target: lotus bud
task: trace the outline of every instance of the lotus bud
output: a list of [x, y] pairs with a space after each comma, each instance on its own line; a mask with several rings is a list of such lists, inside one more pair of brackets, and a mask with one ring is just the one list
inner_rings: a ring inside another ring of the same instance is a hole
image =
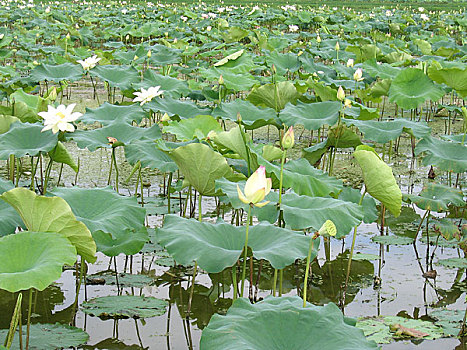
[[212, 130], [207, 134], [206, 138], [207, 140], [211, 140], [217, 137], [217, 135], [216, 131]]
[[135, 61], [139, 58], [136, 54], [133, 59]]
[[128, 33], [125, 37], [125, 40], [128, 41], [130, 37]]
[[347, 62], [347, 67], [353, 67], [354, 65], [354, 59], [350, 58], [349, 58]]
[[240, 112], [238, 112], [237, 115], [237, 122], [240, 124], [242, 122], [242, 118]]
[[297, 56], [301, 56], [303, 53], [304, 52], [300, 50], [297, 55]]
[[345, 92], [343, 88], [341, 87], [343, 86], [339, 86], [337, 93], [337, 96], [338, 100], [343, 101], [345, 98]]
[[272, 73], [275, 75], [277, 71], [275, 66], [273, 63], [271, 69], [272, 69]]
[[209, 27], [208, 25], [206, 29], [208, 32], [212, 30], [212, 28], [209, 24]]
[[171, 120], [168, 114], [166, 113], [165, 112], [161, 119], [161, 122], [169, 122]]
[[151, 50], [150, 49], [147, 53], [147, 58], [151, 58], [152, 52], [151, 54]]
[[224, 85], [224, 79], [222, 75], [223, 74], [221, 74], [218, 80], [219, 85]]
[[33, 62], [33, 65], [37, 65], [36, 66], [40, 64], [35, 60]]
[[70, 33], [67, 33], [66, 38], [68, 40], [69, 40], [71, 36], [70, 37]]
[[169, 33], [167, 32], [165, 32], [164, 35], [166, 38], [168, 37]]
[[351, 100], [347, 99], [345, 99], [344, 104], [344, 108], [351, 108]]
[[282, 139], [282, 146], [284, 150], [286, 150], [292, 148], [294, 145], [294, 135], [293, 126], [290, 126], [286, 133], [284, 135]]
[[363, 79], [362, 75], [363, 75], [362, 69], [360, 68], [358, 68], [355, 72], [353, 76], [353, 79], [358, 82], [358, 81], [362, 81]]
[[338, 41], [337, 41], [335, 46], [335, 50], [338, 51], [340, 50], [340, 46]]
[[49, 93], [48, 95], [48, 99], [52, 101], [55, 101], [57, 98], [57, 91], [56, 87], [53, 87]]
[[318, 34], [316, 39], [317, 41], [317, 43], [321, 43], [322, 40], [321, 39], [320, 35]]
[[335, 224], [330, 220], [326, 220], [326, 221], [321, 227], [318, 232], [319, 235], [325, 237], [335, 237], [337, 233], [337, 230]]

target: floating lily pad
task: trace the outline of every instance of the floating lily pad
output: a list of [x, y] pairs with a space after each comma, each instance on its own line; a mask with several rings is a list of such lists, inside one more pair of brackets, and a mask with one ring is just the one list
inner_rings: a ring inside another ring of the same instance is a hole
[[[408, 319], [396, 316], [383, 316], [379, 317], [367, 317], [360, 319], [357, 323], [357, 327], [363, 330], [368, 340], [372, 340], [380, 344], [386, 344], [396, 339], [405, 339], [409, 338], [416, 339], [437, 339], [444, 336], [443, 330], [439, 327], [430, 322], [417, 319]], [[406, 334], [399, 335], [395, 332], [390, 332], [390, 326], [400, 325], [415, 331], [426, 333], [427, 335], [421, 338], [417, 338], [411, 337]]]
[[[264, 350], [295, 349], [308, 349], [312, 350], [329, 349], [363, 350], [368, 349], [378, 349], [376, 343], [367, 340], [359, 329], [355, 328], [353, 322], [343, 316], [338, 307], [331, 303], [325, 306], [316, 306], [309, 304], [304, 309], [302, 298], [296, 297], [269, 297], [262, 301], [255, 304], [250, 304], [249, 300], [242, 298], [236, 300], [225, 316], [216, 314], [211, 319], [208, 325], [203, 331], [200, 344], [200, 350], [215, 350], [220, 349], [243, 350], [249, 349]], [[325, 334], [332, 334], [332, 336], [322, 336]]]
[[[89, 336], [86, 332], [79, 328], [73, 327], [57, 323], [55, 324], [31, 324], [30, 328], [29, 349], [34, 350], [47, 350], [68, 348], [77, 347], [88, 342]], [[12, 345], [10, 349], [13, 350], [20, 350], [19, 341], [19, 334], [18, 330], [14, 337]], [[25, 324], [22, 328], [23, 345], [26, 341], [27, 326]], [[0, 339], [4, 339], [9, 329], [2, 329], [0, 332]]]
[[118, 275], [113, 271], [105, 271], [86, 276], [87, 284], [89, 285], [96, 284], [117, 285], [117, 277], [118, 279], [118, 285], [121, 287], [129, 287], [142, 288], [150, 285], [154, 283], [154, 279], [146, 275], [140, 274], [118, 273]]
[[438, 265], [445, 266], [451, 268], [458, 268], [467, 269], [467, 258], [450, 258], [446, 259], [438, 260], [437, 263]]
[[431, 312], [430, 316], [436, 319], [435, 325], [442, 327], [443, 331], [446, 336], [457, 336], [462, 328], [463, 319], [465, 312], [465, 310], [436, 309]]
[[358, 252], [352, 256], [352, 260], [369, 260], [367, 261], [376, 260], [380, 260], [380, 256], [374, 254], [370, 254], [360, 253]]
[[105, 319], [112, 318], [118, 319], [123, 318], [148, 318], [163, 315], [166, 311], [168, 304], [168, 302], [164, 300], [151, 297], [127, 295], [120, 295], [116, 296], [109, 296], [96, 298], [82, 303], [81, 309], [84, 313]]
[[413, 238], [400, 236], [391, 235], [389, 236], [375, 236], [371, 238], [373, 242], [386, 245], [406, 245], [411, 244], [415, 241], [414, 240]]

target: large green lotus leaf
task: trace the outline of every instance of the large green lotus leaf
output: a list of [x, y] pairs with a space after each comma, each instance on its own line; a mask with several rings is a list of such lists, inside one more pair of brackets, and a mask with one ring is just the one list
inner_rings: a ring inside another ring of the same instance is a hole
[[[300, 230], [312, 228], [316, 231], [328, 220], [334, 221], [337, 231], [336, 238], [341, 238], [347, 235], [351, 231], [353, 227], [359, 225], [363, 219], [363, 209], [354, 203], [345, 201], [339, 199], [318, 197], [300, 196], [291, 192], [283, 195], [281, 206], [286, 224], [295, 230]], [[278, 201], [278, 194], [275, 193], [271, 200], [275, 197]]]
[[106, 270], [90, 275], [86, 275], [86, 285], [96, 285], [100, 284], [111, 285], [116, 285], [117, 283], [121, 287], [128, 287], [143, 288], [150, 285], [154, 284], [155, 279], [145, 274], [134, 274], [118, 272], [118, 274], [112, 270]]
[[401, 191], [397, 184], [391, 169], [385, 162], [381, 160], [377, 154], [373, 151], [359, 148], [363, 146], [358, 146], [356, 150], [353, 154], [362, 169], [366, 191], [373, 197], [383, 203], [388, 210], [396, 217], [400, 215], [402, 200], [402, 196]]
[[195, 117], [199, 115], [209, 115], [211, 111], [208, 107], [200, 107], [191, 101], [185, 101], [174, 99], [170, 97], [166, 97], [164, 98], [155, 98], [151, 101], [144, 105], [154, 112], [166, 113], [170, 116], [177, 116], [182, 119]]
[[132, 84], [136, 83], [140, 81], [140, 77], [138, 72], [135, 68], [131, 66], [121, 65], [100, 65], [89, 71], [92, 76], [99, 77], [103, 81], [108, 82], [111, 87], [116, 87], [122, 90], [128, 90], [132, 88]]
[[57, 146], [52, 150], [48, 153], [49, 157], [55, 162], [68, 165], [76, 172], [79, 170], [77, 165], [65, 146], [59, 141], [58, 140]]
[[423, 165], [434, 165], [443, 171], [451, 171], [457, 173], [464, 173], [467, 169], [467, 146], [457, 143], [441, 140], [431, 137], [426, 137], [419, 142], [415, 148], [415, 155], [418, 155], [424, 152], [425, 156], [422, 161]]
[[337, 91], [329, 86], [323, 84], [325, 83], [321, 82], [318, 82], [313, 79], [313, 77], [311, 77], [307, 79], [306, 83], [313, 91], [316, 97], [317, 96], [322, 101], [337, 101]]
[[244, 51], [244, 49], [241, 49], [223, 58], [214, 64], [215, 67], [219, 67], [224, 65], [228, 63], [230, 61], [234, 61], [238, 59], [239, 57], [243, 55]]
[[161, 137], [161, 131], [158, 125], [154, 125], [149, 128], [144, 128], [132, 126], [122, 121], [118, 121], [101, 128], [90, 130], [78, 130], [71, 134], [67, 135], [68, 138], [72, 138], [77, 144], [79, 148], [83, 149], [86, 148], [90, 151], [94, 151], [98, 148], [105, 147], [110, 148], [108, 137], [116, 138], [117, 140], [125, 145], [137, 140], [155, 140]]
[[47, 81], [51, 81], [58, 82], [66, 80], [69, 81], [75, 81], [80, 80], [83, 76], [83, 68], [79, 65], [73, 64], [68, 62], [68, 63], [59, 64], [57, 65], [41, 64], [35, 67], [31, 72], [31, 80], [36, 82]]
[[9, 115], [0, 115], [0, 134], [6, 133], [10, 128], [11, 124], [12, 124], [15, 122], [19, 121], [19, 119], [13, 116]]
[[[201, 268], [210, 273], [221, 272], [226, 268], [234, 265], [241, 255], [245, 241], [245, 227], [233, 226], [223, 222], [214, 224], [206, 222], [200, 222], [193, 219], [186, 219], [176, 215], [166, 215], [164, 221], [164, 226], [156, 230], [158, 240], [178, 263], [187, 266], [196, 261]], [[248, 245], [251, 249], [255, 258], [268, 260], [274, 268], [281, 269], [291, 264], [297, 259], [302, 259], [307, 257], [310, 237], [290, 230], [264, 223], [250, 227]], [[312, 260], [316, 256], [320, 240], [316, 240], [312, 254]]]
[[245, 91], [250, 90], [252, 86], [258, 83], [258, 81], [252, 78], [252, 76], [248, 73], [234, 73], [227, 69], [219, 69], [215, 67], [203, 70], [200, 72], [207, 80], [217, 82], [222, 75], [224, 82], [224, 86], [228, 89], [236, 91]]
[[[14, 113], [11, 114], [16, 116], [24, 122], [34, 122], [41, 119], [36, 113], [47, 110], [47, 106], [49, 101], [45, 99], [38, 95], [34, 95], [26, 93], [22, 88], [20, 88], [10, 95], [10, 100], [15, 103], [14, 108]], [[23, 107], [19, 108], [20, 106], [15, 105], [19, 103], [24, 103]], [[25, 107], [27, 111], [20, 111]]]
[[365, 139], [377, 142], [383, 144], [387, 143], [389, 141], [397, 139], [404, 131], [409, 133], [418, 138], [422, 138], [430, 135], [431, 129], [426, 122], [416, 122], [405, 119], [398, 119], [391, 121], [366, 120], [364, 121], [360, 120], [344, 119], [344, 122], [348, 125], [354, 125], [358, 127], [360, 131], [364, 133]]
[[316, 130], [325, 125], [333, 125], [338, 121], [339, 112], [343, 105], [337, 101], [330, 101], [314, 103], [305, 103], [298, 101], [296, 105], [289, 103], [285, 107], [280, 113], [279, 118], [283, 122], [288, 126], [292, 125], [294, 126], [298, 124], [303, 125], [308, 130]]
[[0, 238], [0, 256], [2, 256], [2, 263], [0, 266], [0, 288], [8, 291], [12, 293], [33, 288], [42, 291], [61, 276], [63, 264], [72, 265], [76, 262], [76, 250], [69, 240], [59, 233], [51, 232], [35, 232], [23, 231], [18, 233], [10, 235]]
[[124, 147], [125, 151], [125, 156], [127, 160], [131, 165], [135, 165], [140, 160], [142, 167], [147, 167], [153, 169], [157, 169], [162, 172], [175, 172], [178, 168], [174, 161], [164, 152], [157, 148], [156, 144], [151, 140], [137, 140], [132, 142]]
[[[17, 227], [21, 227], [24, 228], [24, 225], [18, 213], [7, 203], [3, 201], [0, 201], [0, 217], [2, 218], [0, 221], [0, 237], [6, 235], [10, 234], [15, 233]], [[12, 182], [0, 179], [0, 195], [3, 193], [12, 189], [15, 187]]]
[[237, 42], [244, 38], [248, 36], [249, 32], [248, 30], [243, 29], [239, 27], [229, 27], [226, 31], [222, 31], [221, 35], [226, 43], [230, 43]]
[[461, 233], [457, 224], [453, 221], [449, 219], [445, 218], [440, 218], [442, 219], [437, 219], [430, 222], [433, 223], [433, 229], [442, 236], [445, 240], [450, 241], [454, 240], [455, 239], [460, 240], [461, 238]]
[[[288, 162], [284, 165], [283, 178], [283, 184], [284, 188], [292, 188], [294, 192], [300, 195], [317, 196], [323, 197], [332, 194], [337, 194], [342, 188], [342, 181], [333, 177], [331, 177], [326, 173], [311, 166], [307, 160], [303, 158]], [[268, 173], [273, 172], [278, 180], [280, 177], [280, 165], [273, 164], [258, 156], [258, 163], [265, 166]]]
[[144, 223], [146, 210], [139, 205], [135, 197], [130, 197], [122, 196], [110, 188], [93, 188], [89, 189], [76, 187], [70, 188], [65, 188], [59, 187], [50, 192], [64, 199], [70, 206], [77, 219], [81, 221], [93, 232], [100, 230], [114, 235], [118, 235], [128, 229], [139, 230]]
[[96, 251], [96, 245], [88, 228], [81, 222], [77, 220], [70, 207], [65, 200], [59, 197], [52, 197], [38, 196], [33, 192], [24, 188], [16, 188], [4, 193], [0, 197], [9, 204], [18, 212], [29, 231], [48, 232], [56, 232], [61, 234], [70, 240], [72, 244], [76, 247], [77, 253], [81, 255], [87, 261], [93, 263], [96, 259], [95, 255]]
[[[241, 130], [239, 126], [237, 126], [228, 131], [222, 131], [213, 136], [212, 140], [220, 147], [224, 149], [230, 150], [239, 155], [243, 160], [247, 161], [249, 155], [247, 147], [244, 142]], [[254, 159], [251, 159], [251, 169], [257, 169], [258, 167]]]
[[434, 81], [438, 83], [443, 83], [452, 88], [463, 98], [467, 97], [467, 67], [463, 68], [457, 67], [441, 67], [434, 64], [428, 68], [428, 76]]
[[[38, 324], [30, 324], [29, 349], [34, 350], [49, 350], [78, 347], [88, 341], [89, 336], [86, 332], [79, 328], [57, 323], [55, 324]], [[13, 343], [10, 349], [13, 350], [20, 350], [19, 339], [19, 332], [17, 331], [14, 337]], [[27, 326], [25, 324], [22, 329], [23, 345], [26, 341]], [[0, 338], [4, 339], [9, 329], [2, 329], [0, 332]]]
[[225, 316], [215, 314], [211, 319], [208, 325], [203, 331], [200, 343], [200, 350], [228, 349], [233, 350], [280, 350], [285, 349], [294, 350], [311, 349], [309, 350], [338, 349], [355, 350], [378, 349], [377, 344], [366, 339], [362, 331], [354, 326], [353, 322], [346, 318], [335, 304], [330, 303], [324, 306], [316, 306], [308, 303], [304, 309], [303, 300], [297, 296], [291, 297], [269, 297], [255, 304], [251, 304], [247, 298], [241, 298], [236, 300]]
[[194, 118], [186, 119], [178, 121], [173, 121], [169, 122], [167, 126], [164, 126], [163, 131], [173, 134], [181, 141], [187, 141], [191, 140], [195, 138], [201, 139], [205, 139], [210, 131], [218, 132], [222, 132], [223, 130], [219, 123], [215, 118], [210, 115], [199, 115]]
[[188, 181], [200, 194], [208, 196], [216, 195], [215, 184], [215, 180], [224, 177], [230, 179], [235, 178], [232, 170], [223, 156], [213, 150], [207, 145], [199, 143], [194, 143], [179, 147], [169, 152], [169, 156], [173, 159], [182, 173]]
[[386, 63], [378, 64], [375, 59], [370, 60], [366, 61], [362, 64], [362, 69], [371, 76], [375, 78], [378, 77], [382, 79], [388, 79], [392, 80], [398, 75], [401, 70], [400, 68], [394, 67]]
[[113, 318], [117, 319], [122, 318], [146, 318], [159, 316], [164, 314], [168, 305], [167, 301], [148, 296], [120, 295], [115, 295], [96, 298], [82, 303], [81, 308], [82, 311], [87, 314], [107, 319], [108, 318]]
[[86, 124], [90, 124], [98, 122], [104, 125], [108, 125], [114, 122], [124, 122], [130, 124], [134, 121], [140, 123], [143, 118], [148, 115], [142, 109], [139, 104], [134, 104], [127, 106], [122, 106], [110, 104], [107, 102], [105, 102], [97, 108], [93, 109], [86, 108], [86, 113], [78, 120]]
[[144, 226], [138, 230], [128, 229], [113, 231], [112, 233], [104, 232], [100, 230], [91, 232], [97, 246], [97, 250], [110, 257], [117, 256], [122, 253], [126, 255], [133, 255], [139, 253], [148, 239], [148, 234], [147, 230]]
[[[149, 47], [152, 52], [149, 62], [154, 65], [159, 66], [166, 66], [170, 64], [176, 64], [180, 62], [181, 58], [180, 53], [179, 55], [180, 50], [162, 45], [157, 44]], [[159, 30], [154, 27], [152, 23], [147, 23], [146, 25], [151, 28], [152, 31], [150, 35], [154, 36], [159, 34]]]
[[151, 69], [147, 69], [144, 73], [142, 82], [133, 84], [133, 87], [138, 90], [142, 87], [147, 89], [156, 86], [160, 86], [160, 88], [163, 92], [164, 96], [170, 96], [176, 98], [187, 95], [189, 94], [190, 90], [187, 83], [185, 81], [174, 78], [168, 76], [164, 76]]
[[428, 183], [422, 190], [419, 195], [407, 194], [404, 195], [404, 201], [417, 205], [420, 209], [433, 211], [435, 212], [448, 211], [448, 205], [452, 203], [456, 206], [464, 206], [463, 194], [460, 190], [444, 185], [432, 183]]
[[466, 311], [462, 310], [453, 310], [441, 308], [442, 309], [436, 309], [430, 312], [430, 316], [436, 319], [435, 325], [442, 327], [443, 331], [446, 336], [457, 336], [461, 330], [463, 322], [463, 317]]
[[281, 125], [280, 121], [277, 117], [274, 109], [267, 107], [264, 108], [258, 107], [248, 101], [240, 99], [235, 99], [234, 101], [222, 104], [213, 110], [212, 115], [217, 118], [218, 117], [236, 122], [240, 113], [242, 119], [242, 123], [246, 129], [255, 129], [267, 125], [274, 125], [278, 127]]
[[41, 152], [48, 152], [56, 146], [58, 139], [58, 134], [54, 135], [51, 131], [41, 132], [44, 125], [24, 123], [13, 123], [8, 132], [0, 135], [0, 159], [5, 160], [12, 154], [19, 158], [28, 155], [34, 156]]
[[[376, 221], [379, 215], [378, 211], [376, 207], [376, 203], [374, 199], [368, 195], [365, 195], [362, 202], [361, 207], [363, 211], [364, 215], [363, 220], [364, 223], [372, 223]], [[347, 202], [351, 202], [357, 204], [360, 202], [361, 195], [360, 191], [353, 188], [349, 186], [344, 186], [344, 188], [339, 195], [339, 199]]]
[[293, 84], [289, 81], [285, 81], [274, 84], [266, 84], [259, 87], [255, 87], [250, 93], [246, 99], [257, 106], [269, 107], [274, 109], [277, 112], [281, 111], [285, 107], [287, 103], [295, 103], [300, 95]]
[[299, 57], [294, 53], [290, 53], [292, 52], [282, 54], [275, 50], [266, 56], [266, 62], [269, 67], [275, 66], [277, 74], [280, 76], [284, 75], [288, 72], [296, 72], [301, 66], [301, 62], [299, 61]]
[[423, 103], [428, 100], [435, 102], [439, 100], [444, 94], [443, 90], [435, 86], [433, 82], [420, 70], [415, 68], [406, 68], [400, 72], [392, 82], [389, 91], [389, 101], [397, 103], [398, 106], [404, 109], [414, 109], [418, 107]]

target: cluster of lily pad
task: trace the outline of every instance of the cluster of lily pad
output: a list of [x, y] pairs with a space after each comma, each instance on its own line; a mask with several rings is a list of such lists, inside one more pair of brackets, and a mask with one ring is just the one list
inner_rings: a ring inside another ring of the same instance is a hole
[[[98, 251], [110, 257], [136, 254], [160, 244], [179, 266], [194, 266], [187, 314], [190, 310], [198, 268], [208, 273], [227, 272], [231, 278], [233, 305], [224, 317], [216, 315], [202, 333], [201, 349], [237, 348], [376, 348], [335, 305], [313, 306], [307, 302], [308, 268], [317, 255], [321, 240], [341, 239], [354, 232], [344, 288], [348, 285], [358, 225], [376, 221], [378, 201], [382, 217], [398, 218], [404, 201], [424, 211], [415, 235], [401, 243], [397, 235], [373, 237], [375, 243], [416, 244], [421, 225], [431, 221], [438, 236], [466, 252], [467, 231], [461, 214], [433, 220], [431, 213], [451, 212], [452, 207], [465, 210], [464, 193], [458, 187], [465, 184], [467, 112], [462, 106], [467, 96], [466, 33], [467, 23], [462, 11], [394, 10], [383, 8], [369, 11], [291, 6], [220, 7], [199, 5], [170, 7], [162, 4], [99, 4], [95, 2], [35, 3], [12, 2], [0, 9], [0, 18], [9, 28], [0, 29], [0, 54], [5, 63], [0, 69], [0, 160], [5, 161], [8, 181], [0, 179], [0, 252], [10, 263], [0, 265], [0, 288], [14, 293], [23, 290], [33, 290], [42, 290], [60, 277], [63, 265], [73, 265], [80, 255], [77, 295], [88, 263], [94, 263]], [[65, 146], [73, 140], [81, 150], [108, 149], [111, 162], [109, 185], [114, 174], [113, 188], [60, 187], [60, 176], [54, 178], [53, 165], [68, 166], [79, 176], [80, 164]], [[429, 183], [418, 195], [402, 193], [389, 164], [393, 154], [403, 140], [415, 156], [423, 155], [423, 164], [447, 175], [437, 183]], [[167, 302], [149, 297], [128, 296], [127, 305], [135, 303], [132, 313], [114, 307], [114, 296], [86, 301], [80, 308], [87, 314], [110, 317], [153, 317], [164, 313]], [[272, 297], [253, 305], [244, 298], [247, 262], [269, 263], [274, 270]], [[336, 175], [336, 155], [349, 151], [361, 169], [363, 191], [345, 185]], [[305, 259], [306, 267], [300, 297], [282, 297], [283, 268]], [[144, 172], [150, 168], [164, 174], [163, 211], [159, 202], [144, 197]], [[205, 198], [215, 203], [218, 214], [227, 207], [235, 226], [220, 219], [216, 223], [203, 219]], [[151, 210], [164, 214], [163, 224], [151, 238], [145, 222]], [[133, 170], [126, 182], [119, 177], [118, 150], [122, 149]], [[428, 122], [446, 119], [446, 134], [435, 138]], [[264, 343], [251, 345], [250, 331], [272, 332], [263, 338]], [[133, 179], [135, 197], [124, 197], [119, 189]], [[298, 129], [310, 135], [308, 145], [299, 145]], [[438, 263], [465, 267], [465, 257]], [[8, 339], [12, 339], [18, 318], [13, 317]], [[282, 325], [296, 321], [295, 335]], [[340, 336], [323, 338], [320, 334], [331, 331]], [[174, 199], [179, 199], [179, 216], [174, 211]], [[463, 129], [451, 129], [460, 118]], [[430, 238], [427, 231], [427, 268]], [[263, 131], [261, 140], [254, 136]], [[80, 93], [80, 100], [70, 103]]]

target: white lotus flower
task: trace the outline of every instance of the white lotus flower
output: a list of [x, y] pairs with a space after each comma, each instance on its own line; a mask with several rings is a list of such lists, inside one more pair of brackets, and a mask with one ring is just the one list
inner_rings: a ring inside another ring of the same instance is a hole
[[289, 31], [292, 32], [297, 32], [299, 29], [300, 28], [296, 25], [289, 25], [288, 28], [289, 26]]
[[148, 102], [149, 102], [155, 97], [160, 95], [165, 91], [161, 90], [160, 91], [160, 86], [154, 86], [156, 87], [151, 87], [146, 90], [145, 88], [141, 88], [141, 92], [134, 92], [133, 94], [137, 96], [133, 100], [133, 102], [141, 102], [140, 104], [141, 106]]
[[363, 75], [362, 69], [360, 68], [358, 68], [355, 72], [353, 76], [353, 79], [358, 82], [358, 81], [362, 81], [363, 79], [362, 75]]
[[56, 108], [51, 105], [48, 105], [48, 112], [40, 112], [37, 114], [44, 119], [44, 123], [45, 127], [41, 131], [51, 130], [55, 134], [59, 131], [63, 131], [74, 132], [75, 129], [74, 126], [71, 122], [76, 121], [83, 114], [78, 112], [73, 112], [73, 108], [77, 105], [74, 103], [68, 106], [60, 105]]
[[420, 16], [423, 21], [429, 21], [429, 17], [425, 14], [421, 14]]
[[98, 55], [94, 55], [94, 56], [86, 58], [85, 60], [77, 60], [77, 63], [81, 64], [83, 69], [83, 70], [88, 71], [96, 66], [97, 64], [97, 63], [102, 59], [96, 56]]

